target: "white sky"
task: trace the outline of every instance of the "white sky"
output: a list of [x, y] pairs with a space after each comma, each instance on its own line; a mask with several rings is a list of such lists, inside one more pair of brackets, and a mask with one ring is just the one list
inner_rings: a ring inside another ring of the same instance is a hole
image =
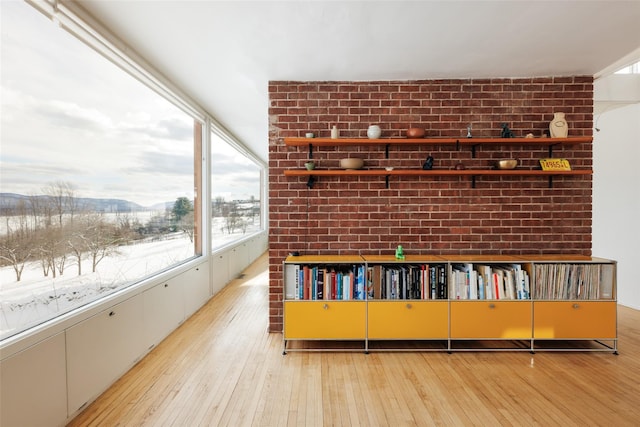
[[[64, 180], [73, 184], [79, 197], [111, 198], [125, 199], [147, 206], [184, 196], [193, 199], [193, 119], [73, 37], [24, 2], [0, 0], [0, 14], [2, 34], [0, 72], [0, 191], [24, 194], [42, 194], [42, 189], [52, 182]], [[226, 150], [213, 154], [215, 172], [213, 178], [215, 189], [228, 198], [259, 197], [258, 168], [249, 161]]]

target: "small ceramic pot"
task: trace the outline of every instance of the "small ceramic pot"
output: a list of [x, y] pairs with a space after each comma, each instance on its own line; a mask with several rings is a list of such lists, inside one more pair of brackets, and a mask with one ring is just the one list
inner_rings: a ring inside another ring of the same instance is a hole
[[315, 169], [315, 163], [311, 161], [305, 163], [305, 166], [307, 170], [311, 170]]

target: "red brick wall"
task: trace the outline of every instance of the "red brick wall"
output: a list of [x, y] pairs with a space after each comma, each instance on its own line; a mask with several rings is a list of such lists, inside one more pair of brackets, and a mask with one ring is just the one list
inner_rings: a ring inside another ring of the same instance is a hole
[[[555, 177], [551, 189], [547, 179], [538, 177], [478, 177], [474, 189], [467, 177], [392, 177], [387, 189], [384, 177], [320, 177], [311, 190], [306, 187], [306, 177], [284, 177], [283, 170], [302, 167], [309, 155], [307, 147], [286, 147], [283, 137], [302, 137], [307, 132], [329, 138], [331, 126], [338, 125], [341, 137], [365, 137], [369, 124], [379, 124], [385, 137], [400, 137], [408, 127], [425, 127], [428, 137], [465, 137], [469, 123], [474, 137], [500, 137], [500, 123], [506, 122], [518, 137], [532, 132], [537, 138], [544, 133], [555, 112], [565, 112], [570, 136], [591, 136], [593, 123], [593, 80], [591, 76], [538, 78], [353, 82], [270, 82], [269, 193], [270, 331], [282, 331], [282, 260], [292, 251], [308, 254], [394, 253], [395, 246], [402, 244], [406, 253], [421, 254], [507, 254], [548, 253], [591, 254], [592, 176]], [[354, 156], [365, 158], [365, 167], [380, 168], [387, 166], [419, 169], [429, 153], [435, 158], [434, 168], [452, 168], [460, 161], [468, 168], [489, 168], [496, 158], [519, 158], [522, 168], [537, 168], [539, 158], [548, 157], [548, 149], [525, 146], [478, 147], [474, 159], [470, 148], [444, 145], [435, 147], [419, 146], [403, 147], [391, 146], [386, 160], [384, 146], [314, 147], [313, 158], [319, 168], [337, 167], [340, 158]], [[592, 144], [553, 148], [553, 157], [568, 158], [573, 168], [592, 168]]]

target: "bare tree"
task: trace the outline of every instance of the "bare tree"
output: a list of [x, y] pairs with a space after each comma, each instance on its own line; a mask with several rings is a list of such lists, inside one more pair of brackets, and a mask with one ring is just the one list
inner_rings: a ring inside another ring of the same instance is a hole
[[0, 260], [7, 264], [12, 266], [16, 276], [16, 281], [19, 282], [26, 263], [31, 260], [32, 250], [32, 243], [26, 234], [20, 234], [9, 231], [7, 234], [0, 239]]
[[30, 213], [33, 219], [33, 230], [34, 230], [42, 226], [46, 228], [52, 226], [53, 209], [52, 202], [51, 204], [48, 196], [30, 195], [28, 200]]
[[63, 230], [56, 228], [51, 227], [44, 229], [37, 230], [35, 247], [39, 256], [45, 277], [51, 272], [53, 278], [57, 277], [57, 272], [63, 273], [66, 260], [66, 249], [63, 243]]
[[68, 236], [67, 244], [71, 251], [71, 253], [75, 258], [77, 265], [77, 273], [79, 277], [82, 273], [82, 261], [83, 255], [88, 249], [86, 243], [86, 239], [83, 230], [79, 229]]
[[63, 225], [63, 217], [65, 213], [70, 215], [71, 221], [73, 221], [73, 216], [77, 209], [77, 202], [75, 197], [73, 184], [63, 181], [57, 181], [49, 184], [43, 190], [44, 194], [46, 194], [52, 207], [53, 211], [58, 216], [58, 223], [61, 228]]
[[86, 229], [86, 234], [81, 237], [92, 261], [92, 272], [96, 272], [98, 264], [107, 256], [118, 253], [117, 248], [122, 241], [121, 237], [118, 235], [117, 228], [112, 224], [107, 223], [100, 215], [93, 215], [89, 225]]
[[194, 212], [192, 211], [184, 215], [179, 221], [176, 225], [177, 228], [185, 233], [189, 236], [191, 242], [193, 242], [194, 233], [195, 231]]

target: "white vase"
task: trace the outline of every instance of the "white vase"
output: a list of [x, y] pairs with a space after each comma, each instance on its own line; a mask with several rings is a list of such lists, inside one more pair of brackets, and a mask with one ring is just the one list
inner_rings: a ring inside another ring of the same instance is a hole
[[555, 112], [552, 120], [549, 125], [550, 133], [551, 138], [567, 138], [568, 134], [568, 125], [565, 119], [565, 113], [561, 112]]
[[367, 131], [367, 135], [369, 139], [376, 139], [380, 137], [381, 135], [381, 128], [377, 125], [370, 125]]
[[339, 138], [339, 131], [337, 127], [337, 126], [334, 125], [331, 130], [331, 137], [332, 139], [336, 139]]

